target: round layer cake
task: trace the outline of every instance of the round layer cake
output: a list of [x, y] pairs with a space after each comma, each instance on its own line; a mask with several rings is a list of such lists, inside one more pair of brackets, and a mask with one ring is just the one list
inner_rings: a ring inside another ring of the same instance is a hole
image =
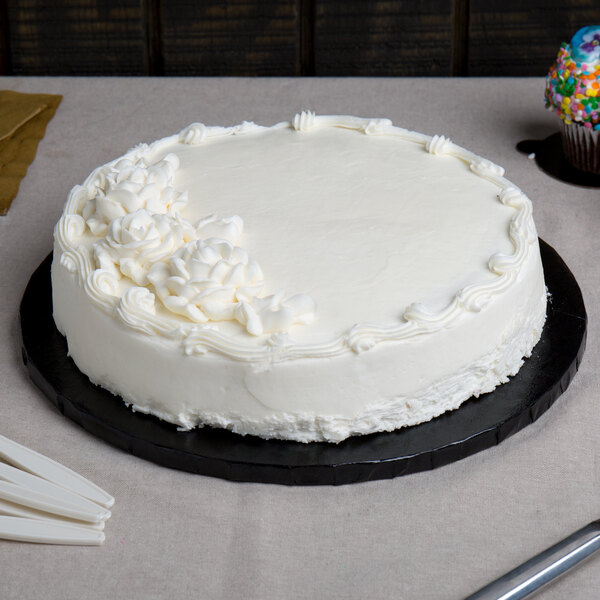
[[136, 411], [151, 413], [186, 430], [205, 424], [265, 438], [338, 442], [350, 436], [397, 429], [427, 421], [504, 382], [518, 370], [539, 339], [546, 314], [546, 292], [530, 199], [503, 177], [503, 169], [440, 136], [432, 137], [393, 126], [389, 120], [317, 115], [305, 111], [289, 121], [268, 128], [246, 122], [233, 127], [211, 127], [196, 123], [173, 136], [135, 147], [121, 157], [93, 171], [83, 184], [73, 189], [56, 229], [52, 276], [54, 316], [58, 328], [67, 338], [70, 356], [91, 381], [118, 395]]

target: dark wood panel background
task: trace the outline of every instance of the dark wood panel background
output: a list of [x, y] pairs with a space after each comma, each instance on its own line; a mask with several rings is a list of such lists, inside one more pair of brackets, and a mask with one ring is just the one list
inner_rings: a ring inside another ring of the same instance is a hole
[[315, 3], [314, 34], [315, 73], [319, 75], [332, 76], [342, 75], [373, 76], [417, 76], [424, 75], [437, 76], [450, 74], [452, 58], [452, 3], [446, 0], [402, 1], [392, 0], [372, 2], [361, 0], [319, 0]]
[[471, 0], [469, 48], [469, 74], [480, 76], [495, 76], [499, 70], [502, 75], [522, 75], [545, 74], [556, 55], [561, 42], [568, 41], [579, 28], [588, 25], [600, 24], [600, 0], [572, 0], [561, 2], [550, 2], [546, 0]]
[[260, 76], [295, 75], [298, 69], [299, 13], [296, 3], [277, 0], [238, 0], [226, 2], [187, 0], [166, 0], [159, 6], [163, 50], [164, 72], [169, 75], [255, 75]]
[[6, 16], [8, 35], [8, 60], [13, 74], [34, 75], [75, 75], [79, 74], [108, 75], [129, 75], [146, 73], [148, 69], [147, 37], [145, 7], [139, 0], [120, 0], [116, 2], [80, 0], [74, 1], [59, 0], [54, 2], [35, 0], [7, 1]]
[[0, 74], [31, 75], [83, 75], [326, 76], [445, 76], [456, 75], [501, 76], [544, 75], [555, 56], [561, 41], [567, 41], [580, 26], [600, 23], [600, 0], [297, 0], [57, 0], [0, 0]]

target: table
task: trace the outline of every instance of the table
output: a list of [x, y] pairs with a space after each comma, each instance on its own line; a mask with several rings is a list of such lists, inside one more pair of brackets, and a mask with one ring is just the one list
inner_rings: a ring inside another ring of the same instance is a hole
[[[570, 186], [547, 176], [514, 147], [522, 139], [542, 139], [557, 130], [556, 118], [543, 108], [543, 79], [319, 79], [21, 78], [0, 78], [0, 87], [25, 92], [63, 93], [64, 97], [7, 217], [0, 218], [0, 290], [3, 300], [0, 316], [0, 432], [71, 467], [114, 494], [116, 502], [103, 547], [42, 546], [0, 541], [0, 597], [8, 599], [56, 598], [111, 599], [183, 597], [264, 599], [281, 598], [460, 599], [600, 515], [600, 412], [598, 408], [600, 349], [598, 342], [600, 315], [600, 190]], [[339, 487], [290, 487], [229, 482], [167, 469], [114, 449], [63, 417], [29, 380], [21, 361], [17, 314], [20, 298], [31, 273], [51, 250], [53, 225], [58, 219], [70, 188], [83, 180], [94, 167], [116, 157], [135, 144], [172, 134], [193, 121], [226, 125], [250, 119], [265, 125], [288, 119], [304, 108], [327, 113], [390, 117], [397, 125], [431, 134], [442, 134], [505, 167], [507, 175], [532, 198], [538, 233], [559, 252], [580, 282], [589, 316], [588, 346], [580, 371], [566, 393], [539, 420], [500, 445], [440, 469], [394, 479]], [[600, 587], [600, 557], [592, 558], [539, 595], [545, 600], [594, 597]]]

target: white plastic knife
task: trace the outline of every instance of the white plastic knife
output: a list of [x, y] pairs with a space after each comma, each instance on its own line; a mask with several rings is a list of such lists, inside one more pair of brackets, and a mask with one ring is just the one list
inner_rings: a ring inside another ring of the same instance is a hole
[[101, 545], [106, 537], [102, 531], [95, 531], [90, 529], [47, 521], [8, 516], [0, 516], [0, 538], [11, 540], [37, 543], [75, 545]]
[[74, 519], [96, 523], [103, 521], [110, 515], [110, 511], [98, 506], [95, 511], [84, 509], [80, 506], [67, 503], [63, 501], [59, 501], [52, 497], [42, 493], [22, 487], [6, 481], [0, 480], [0, 498], [11, 502], [46, 512], [48, 512]]
[[[0, 480], [4, 480], [19, 486], [48, 495], [56, 499], [57, 501], [82, 507], [82, 509], [94, 512], [98, 510], [98, 504], [64, 488], [56, 485], [44, 479], [6, 464], [0, 461]], [[111, 516], [109, 511], [106, 519]]]
[[0, 515], [46, 520], [55, 521], [67, 525], [71, 525], [88, 528], [100, 531], [104, 530], [105, 526], [105, 520], [98, 523], [93, 523], [73, 520], [68, 518], [53, 514], [40, 511], [20, 505], [15, 503], [0, 499]]
[[13, 465], [91, 500], [107, 508], [111, 507], [114, 503], [114, 498], [100, 487], [63, 465], [45, 456], [0, 435], [0, 458]]

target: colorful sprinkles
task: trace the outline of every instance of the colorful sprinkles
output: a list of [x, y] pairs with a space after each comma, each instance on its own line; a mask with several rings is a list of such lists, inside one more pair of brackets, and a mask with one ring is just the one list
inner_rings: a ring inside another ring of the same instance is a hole
[[546, 78], [545, 103], [547, 108], [554, 111], [567, 124], [577, 123], [589, 129], [600, 130], [600, 26], [590, 26], [579, 30], [573, 37], [570, 43], [562, 43], [556, 61], [552, 66]]

